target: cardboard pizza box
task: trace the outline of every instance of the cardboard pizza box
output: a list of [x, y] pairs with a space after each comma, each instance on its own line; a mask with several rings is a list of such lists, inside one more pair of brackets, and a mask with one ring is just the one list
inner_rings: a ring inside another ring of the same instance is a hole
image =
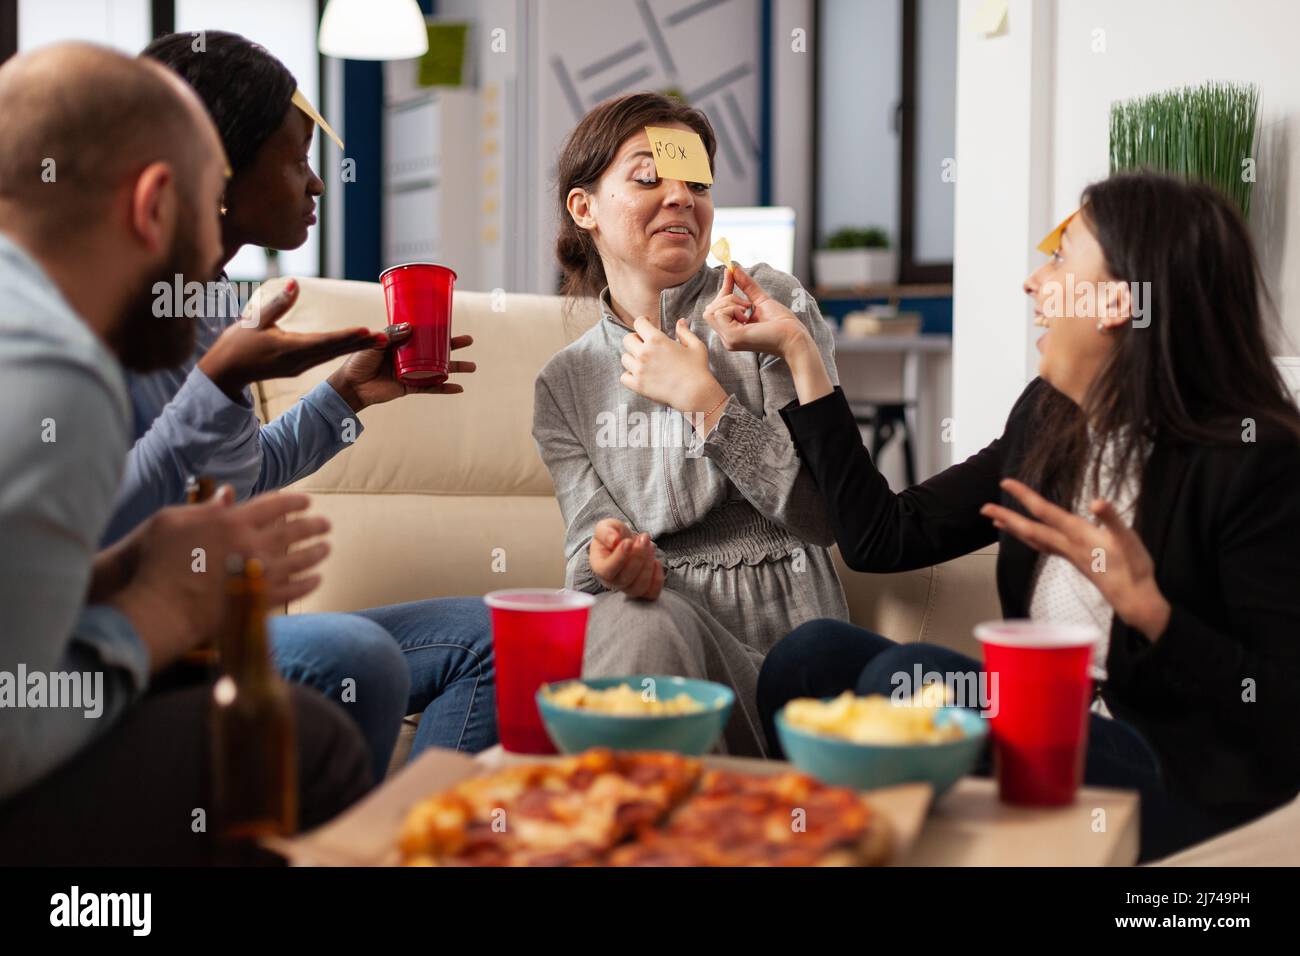
[[[416, 803], [474, 775], [488, 773], [507, 765], [544, 761], [555, 758], [513, 755], [496, 747], [477, 756], [432, 747], [336, 819], [308, 833], [289, 838], [267, 838], [262, 844], [285, 857], [293, 865], [318, 866], [390, 866], [398, 864], [397, 838], [408, 811]], [[864, 799], [888, 821], [893, 840], [892, 864], [903, 862], [923, 826], [933, 793], [929, 784], [910, 784], [864, 792]], [[793, 769], [788, 763], [711, 755], [700, 759], [705, 767], [760, 774], [770, 774]]]

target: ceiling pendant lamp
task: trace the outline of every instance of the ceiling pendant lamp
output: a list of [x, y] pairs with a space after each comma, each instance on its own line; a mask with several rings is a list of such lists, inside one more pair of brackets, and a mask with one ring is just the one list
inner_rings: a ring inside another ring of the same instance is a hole
[[318, 48], [322, 54], [336, 58], [366, 60], [386, 60], [407, 59], [424, 55], [429, 48], [424, 16], [416, 0], [329, 0], [322, 16], [318, 37]]

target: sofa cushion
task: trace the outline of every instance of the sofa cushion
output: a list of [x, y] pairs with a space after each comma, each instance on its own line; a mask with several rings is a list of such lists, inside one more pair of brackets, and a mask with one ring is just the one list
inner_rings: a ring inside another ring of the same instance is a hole
[[[453, 334], [473, 334], [476, 343], [457, 355], [478, 362], [478, 372], [454, 378], [466, 389], [463, 395], [415, 395], [361, 411], [360, 451], [348, 449], [293, 487], [313, 494], [314, 510], [332, 520], [332, 551], [322, 568], [323, 586], [288, 609], [297, 612], [356, 609], [428, 597], [485, 593], [497, 587], [563, 586], [563, 527], [552, 484], [531, 437], [533, 382], [545, 361], [595, 322], [595, 310], [583, 303], [566, 315], [561, 298], [552, 296], [506, 295], [456, 291], [453, 308]], [[386, 325], [382, 288], [376, 283], [304, 278], [298, 304], [279, 324], [290, 331], [338, 330], [358, 325], [379, 329]], [[259, 411], [265, 421], [278, 416], [338, 366], [340, 359], [293, 378], [259, 383]]]
[[982, 652], [972, 633], [975, 623], [1001, 618], [1001, 611], [995, 583], [996, 544], [933, 567], [891, 574], [867, 574], [848, 570], [836, 549], [835, 558], [848, 601], [851, 619], [858, 624], [899, 642], [926, 642], [948, 647], [981, 661]]
[[1300, 797], [1266, 816], [1152, 864], [1158, 866], [1185, 866], [1208, 867], [1239, 866], [1300, 866]]

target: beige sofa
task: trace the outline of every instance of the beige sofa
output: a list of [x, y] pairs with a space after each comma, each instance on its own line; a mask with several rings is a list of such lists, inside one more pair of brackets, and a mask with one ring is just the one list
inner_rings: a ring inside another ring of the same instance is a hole
[[[534, 377], [548, 358], [592, 324], [595, 313], [583, 308], [566, 317], [558, 297], [456, 292], [454, 308], [455, 333], [473, 335], [476, 343], [463, 355], [479, 363], [476, 374], [458, 377], [466, 389], [460, 396], [414, 396], [363, 411], [359, 449], [345, 451], [296, 487], [313, 495], [315, 511], [330, 518], [332, 551], [323, 568], [324, 584], [288, 612], [345, 611], [434, 596], [478, 595], [504, 587], [563, 585], [563, 525], [549, 476], [536, 451], [530, 433]], [[979, 657], [971, 632], [975, 623], [1000, 616], [994, 580], [995, 548], [990, 548], [933, 568], [893, 575], [863, 575], [840, 569], [854, 622], [897, 640], [935, 642]], [[289, 330], [338, 329], [360, 324], [378, 329], [386, 324], [382, 293], [377, 283], [306, 279], [296, 308], [279, 323]], [[1300, 803], [1188, 853], [1190, 862], [1300, 862]], [[263, 419], [277, 417], [330, 371], [327, 365], [295, 379], [263, 382], [257, 390]], [[409, 745], [409, 727], [394, 760], [400, 761]]]

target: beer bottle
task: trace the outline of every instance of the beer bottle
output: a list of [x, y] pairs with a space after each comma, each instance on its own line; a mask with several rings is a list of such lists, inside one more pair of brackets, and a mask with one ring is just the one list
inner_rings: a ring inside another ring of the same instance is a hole
[[227, 616], [220, 645], [221, 673], [212, 690], [212, 739], [214, 806], [219, 862], [246, 863], [263, 861], [266, 857], [255, 842], [262, 836], [293, 834], [297, 827], [297, 761], [294, 720], [287, 688], [272, 665], [267, 637], [267, 614], [261, 562], [232, 557], [227, 580]]
[[187, 478], [185, 487], [186, 501], [189, 504], [203, 503], [212, 498], [216, 490], [216, 481], [210, 477], [192, 475]]

